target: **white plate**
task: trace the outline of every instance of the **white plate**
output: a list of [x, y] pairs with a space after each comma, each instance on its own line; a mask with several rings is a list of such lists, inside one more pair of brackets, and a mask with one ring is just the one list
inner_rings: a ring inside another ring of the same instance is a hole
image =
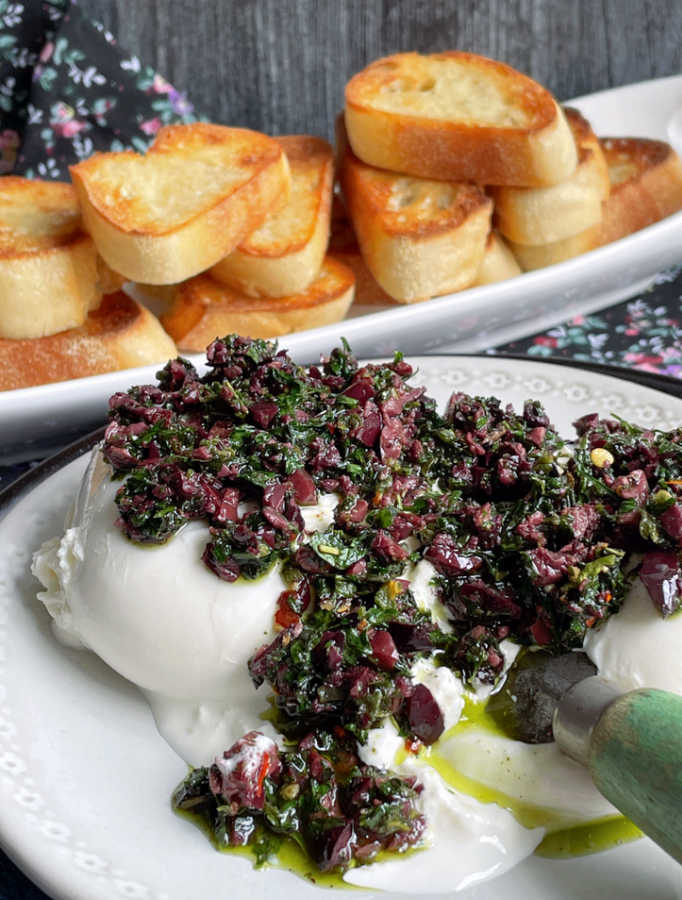
[[[627, 238], [568, 261], [500, 283], [471, 289], [413, 306], [386, 309], [327, 326], [287, 336], [279, 341], [302, 363], [313, 362], [337, 345], [342, 334], [360, 357], [385, 355], [397, 347], [410, 354], [436, 349], [474, 352], [544, 329], [578, 314], [592, 312], [633, 294], [646, 285], [656, 272], [682, 261], [682, 211]], [[64, 443], [65, 422], [75, 433], [103, 421], [108, 395], [134, 381], [149, 380], [159, 366], [149, 366], [145, 370], [96, 376], [64, 383], [0, 393], [0, 461], [7, 462], [46, 453], [44, 448]], [[570, 101], [590, 120], [596, 132], [604, 136], [633, 135], [669, 140], [682, 154], [682, 74], [614, 89]]]
[[[254, 871], [245, 860], [216, 853], [198, 829], [171, 813], [169, 792], [185, 774], [185, 766], [157, 734], [147, 705], [137, 691], [88, 652], [66, 651], [51, 635], [47, 614], [34, 597], [38, 584], [27, 574], [31, 553], [45, 539], [61, 531], [65, 512], [87, 461], [83, 457], [62, 468], [17, 502], [0, 522], [0, 698], [0, 837], [5, 849], [29, 875], [56, 898], [67, 900], [193, 900], [199, 898], [314, 900], [324, 896], [318, 888], [282, 870]], [[670, 429], [682, 420], [682, 401], [608, 377], [530, 362], [502, 362], [493, 358], [426, 358], [418, 360], [419, 378], [442, 405], [453, 390], [495, 394], [518, 405], [530, 396], [542, 400], [562, 434], [570, 434], [570, 422], [585, 412], [615, 413], [638, 422]], [[579, 897], [583, 900], [671, 900], [682, 897], [682, 869], [647, 839], [598, 855], [562, 862], [532, 858], [502, 878], [460, 895], [467, 900], [546, 900]], [[370, 896], [365, 891], [333, 891], [350, 899]]]

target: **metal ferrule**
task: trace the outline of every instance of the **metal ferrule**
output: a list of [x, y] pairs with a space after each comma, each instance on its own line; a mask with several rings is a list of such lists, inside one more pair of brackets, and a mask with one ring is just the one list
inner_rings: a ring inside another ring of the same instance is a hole
[[609, 705], [623, 693], [597, 675], [580, 681], [568, 690], [555, 710], [553, 718], [553, 735], [560, 749], [574, 760], [586, 766], [588, 765], [591, 739], [593, 731], [601, 716]]

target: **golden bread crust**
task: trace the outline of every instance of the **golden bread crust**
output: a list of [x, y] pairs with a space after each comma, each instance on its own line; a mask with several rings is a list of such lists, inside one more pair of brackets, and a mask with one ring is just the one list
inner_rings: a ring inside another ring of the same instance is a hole
[[508, 239], [508, 243], [523, 271], [530, 271], [559, 263], [599, 247], [601, 243], [601, 223], [597, 223], [582, 232], [557, 241], [539, 245], [531, 245], [517, 244]]
[[676, 154], [668, 143], [651, 139], [627, 137], [602, 137], [600, 143], [606, 159], [612, 186], [614, 190], [626, 182], [641, 176], [645, 172], [653, 170], [675, 158]]
[[162, 318], [163, 325], [181, 349], [201, 351], [217, 336], [234, 332], [254, 337], [273, 337], [338, 321], [344, 316], [352, 301], [354, 282], [353, 273], [344, 265], [327, 255], [318, 276], [305, 292], [287, 297], [250, 297], [219, 283], [208, 275], [200, 275], [179, 286], [170, 309]]
[[[475, 128], [487, 125], [538, 131], [554, 120], [555, 116], [551, 95], [535, 81], [502, 62], [464, 51], [445, 51], [427, 55], [411, 52], [402, 53], [376, 60], [350, 80], [346, 89], [346, 100], [351, 105], [396, 111], [414, 109], [414, 114], [456, 122]], [[466, 95], [461, 97], [449, 95], [450, 85], [441, 83], [442, 76], [451, 66], [456, 80], [470, 78], [470, 83], [464, 85]], [[474, 92], [486, 89], [495, 111], [490, 115], [485, 103]], [[428, 102], [428, 97], [439, 90], [440, 107]]]
[[565, 120], [552, 95], [533, 80], [502, 63], [474, 54], [455, 51], [422, 56], [416, 53], [398, 54], [375, 61], [347, 82], [345, 116], [350, 142], [356, 155], [370, 165], [427, 178], [516, 186], [542, 186], [562, 180], [574, 169], [577, 161], [575, 147]]
[[0, 390], [7, 390], [63, 381], [125, 368], [166, 361], [176, 355], [175, 345], [152, 314], [121, 291], [104, 297], [99, 308], [90, 313], [82, 326], [38, 339], [22, 340], [0, 339]]
[[37, 338], [83, 324], [89, 311], [99, 304], [102, 292], [98, 277], [98, 260], [95, 247], [90, 237], [83, 231], [76, 194], [71, 184], [7, 176], [0, 179], [0, 337], [11, 339]]
[[76, 238], [61, 246], [31, 254], [25, 254], [15, 258], [6, 257], [0, 261], [0, 337], [12, 339], [38, 338], [80, 325], [84, 322], [89, 311], [97, 307], [101, 299], [97, 278], [97, 256], [93, 241], [81, 232]]
[[212, 267], [211, 273], [214, 278], [251, 296], [284, 296], [303, 291], [313, 280], [319, 271], [328, 243], [330, 210], [333, 182], [333, 155], [331, 146], [320, 138], [304, 135], [294, 135], [275, 138], [283, 149], [289, 162], [292, 180], [290, 200], [284, 207], [268, 215], [262, 225], [252, 233], [229, 255]]
[[459, 227], [473, 214], [483, 209], [490, 210], [492, 205], [490, 200], [480, 188], [472, 184], [422, 179], [377, 169], [363, 163], [349, 151], [342, 164], [343, 172], [344, 195], [352, 197], [348, 205], [353, 206], [356, 198], [360, 198], [365, 214], [376, 218], [387, 235], [418, 240], [448, 232]]
[[368, 268], [362, 256], [356, 237], [340, 196], [336, 195], [333, 200], [332, 206], [331, 227], [329, 246], [329, 253], [352, 270], [355, 278], [355, 288], [353, 304], [354, 308], [361, 306], [396, 306], [397, 302], [386, 293], [380, 286]]
[[584, 231], [602, 220], [602, 202], [608, 195], [610, 187], [608, 171], [600, 145], [589, 123], [577, 110], [566, 108], [564, 112], [575, 141], [578, 154], [578, 163], [574, 171], [563, 181], [554, 185], [538, 188], [493, 187], [489, 190], [495, 202], [494, 224], [504, 236], [518, 244], [538, 245], [558, 241]]
[[473, 286], [481, 286], [509, 279], [521, 274], [521, 269], [514, 255], [502, 237], [494, 231], [490, 231], [483, 259]]
[[[86, 187], [89, 202], [102, 215], [120, 230], [137, 234], [164, 235], [184, 226], [193, 219], [230, 197], [264, 169], [277, 163], [282, 150], [271, 138], [251, 130], [201, 123], [189, 125], [166, 126], [160, 130], [154, 142], [144, 155], [131, 151], [96, 153], [71, 168], [71, 175]], [[164, 199], [155, 196], [157, 178], [160, 189], [172, 187], [174, 204], [164, 205]], [[199, 176], [203, 190], [197, 193], [196, 181]]]
[[71, 184], [60, 182], [49, 182], [8, 175], [0, 178], [0, 259], [18, 257], [54, 249], [70, 242], [82, 233], [81, 217], [76, 194]]
[[346, 145], [339, 155], [339, 178], [345, 201], [363, 257], [371, 273], [383, 290], [396, 300], [407, 303], [465, 288], [473, 283], [481, 263], [490, 226], [492, 202], [478, 186], [417, 178], [379, 170], [360, 161]]
[[628, 137], [600, 139], [600, 143], [611, 180], [611, 191], [603, 205], [603, 216], [600, 223], [565, 239], [543, 245], [534, 246], [509, 243], [523, 270], [535, 269], [563, 261], [629, 235], [682, 209], [682, 162], [670, 145], [661, 141]]
[[682, 209], [682, 162], [670, 145], [664, 142], [640, 138], [604, 138], [600, 140], [611, 179], [611, 194], [605, 206], [601, 238], [601, 243], [608, 243], [626, 236], [666, 217]]
[[[355, 251], [335, 251], [336, 258], [352, 271], [355, 279], [355, 287], [353, 305], [356, 308], [360, 306], [391, 307], [399, 306], [398, 302], [385, 292], [377, 282], [367, 266], [358, 246]], [[431, 298], [426, 297], [417, 299], [411, 302], [420, 302]]]
[[598, 174], [597, 179], [600, 189], [602, 201], [609, 196], [611, 185], [607, 163], [599, 140], [588, 120], [583, 117], [579, 110], [572, 107], [563, 107], [565, 117], [574, 137], [578, 152], [579, 162], [592, 151], [593, 155], [593, 164]]
[[113, 293], [121, 289], [126, 280], [121, 274], [111, 269], [99, 255], [97, 258], [97, 285], [99, 293], [102, 295]]
[[[284, 208], [270, 214], [262, 225], [248, 236], [238, 247], [238, 252], [256, 257], [279, 257], [300, 251], [310, 242], [320, 216], [326, 216], [328, 224], [333, 178], [333, 152], [330, 144], [323, 139], [307, 135], [291, 135], [273, 138], [285, 153], [289, 162], [292, 182], [289, 202]], [[288, 207], [293, 207], [293, 219], [285, 214]]]
[[85, 226], [107, 264], [130, 280], [158, 284], [176, 283], [210, 267], [230, 252], [261, 223], [272, 209], [287, 200], [290, 181], [289, 166], [281, 147], [270, 138], [248, 130], [200, 123], [163, 128], [145, 157], [129, 152], [118, 154], [98, 154], [70, 169], [82, 209]]

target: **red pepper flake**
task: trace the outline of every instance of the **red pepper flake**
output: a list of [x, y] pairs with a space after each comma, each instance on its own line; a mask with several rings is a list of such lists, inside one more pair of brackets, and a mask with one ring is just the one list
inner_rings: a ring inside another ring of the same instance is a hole
[[269, 753], [265, 752], [262, 759], [260, 769], [257, 780], [258, 784], [258, 791], [261, 792], [262, 791], [263, 783], [270, 769], [270, 758]]
[[421, 749], [423, 745], [419, 739], [415, 737], [409, 737], [405, 739], [404, 745], [407, 752], [414, 755], [417, 755]]
[[274, 617], [275, 624], [282, 628], [286, 628], [297, 623], [300, 619], [299, 615], [293, 610], [288, 599], [296, 599], [296, 591], [284, 591], [280, 593], [277, 603], [277, 610]]

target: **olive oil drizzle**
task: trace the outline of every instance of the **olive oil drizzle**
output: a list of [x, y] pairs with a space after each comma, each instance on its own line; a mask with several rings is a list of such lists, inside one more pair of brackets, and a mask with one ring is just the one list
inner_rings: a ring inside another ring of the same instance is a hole
[[[642, 837], [642, 832], [630, 821], [622, 816], [608, 817], [566, 828], [562, 826], [557, 816], [551, 812], [519, 801], [496, 788], [492, 788], [462, 774], [438, 751], [438, 743], [432, 747], [423, 749], [418, 757], [436, 770], [450, 787], [483, 803], [494, 803], [510, 811], [519, 823], [528, 828], [545, 827], [547, 834], [534, 852], [538, 855], [551, 858], [567, 858], [600, 852]], [[487, 702], [477, 702], [467, 696], [461, 720], [441, 737], [442, 741], [465, 730], [474, 729], [505, 737], [510, 737], [499, 724], [500, 718], [489, 713]], [[405, 758], [406, 752], [402, 751], [400, 761]]]
[[[459, 772], [439, 750], [438, 743], [430, 747], [423, 747], [418, 755], [418, 759], [438, 772], [448, 786], [485, 804], [493, 803], [508, 810], [521, 825], [527, 828], [544, 827], [547, 833], [535, 851], [536, 855], [548, 858], [565, 859], [599, 852], [639, 839], [643, 834], [635, 825], [623, 816], [613, 816], [569, 827], [562, 827], [561, 819], [551, 811], [520, 802], [499, 789], [487, 786]], [[357, 889], [343, 879], [340, 873], [321, 873], [299, 845], [289, 837], [282, 837], [277, 848], [260, 867], [285, 869], [319, 886], [327, 888]], [[509, 736], [500, 725], [500, 717], [491, 715], [486, 701], [477, 701], [468, 695], [460, 721], [444, 734], [440, 740], [446, 740], [466, 730], [475, 729], [505, 737]], [[184, 811], [176, 810], [178, 814], [187, 819], [202, 830], [218, 850], [248, 859], [255, 868], [259, 865], [255, 849], [251, 845], [242, 847], [217, 846], [213, 833], [201, 816]], [[408, 750], [401, 747], [393, 762], [399, 766], [408, 756]], [[373, 861], [394, 858], [394, 854], [382, 852]], [[276, 719], [276, 711], [272, 708], [263, 718]], [[421, 851], [417, 848], [403, 855], [408, 856]]]

